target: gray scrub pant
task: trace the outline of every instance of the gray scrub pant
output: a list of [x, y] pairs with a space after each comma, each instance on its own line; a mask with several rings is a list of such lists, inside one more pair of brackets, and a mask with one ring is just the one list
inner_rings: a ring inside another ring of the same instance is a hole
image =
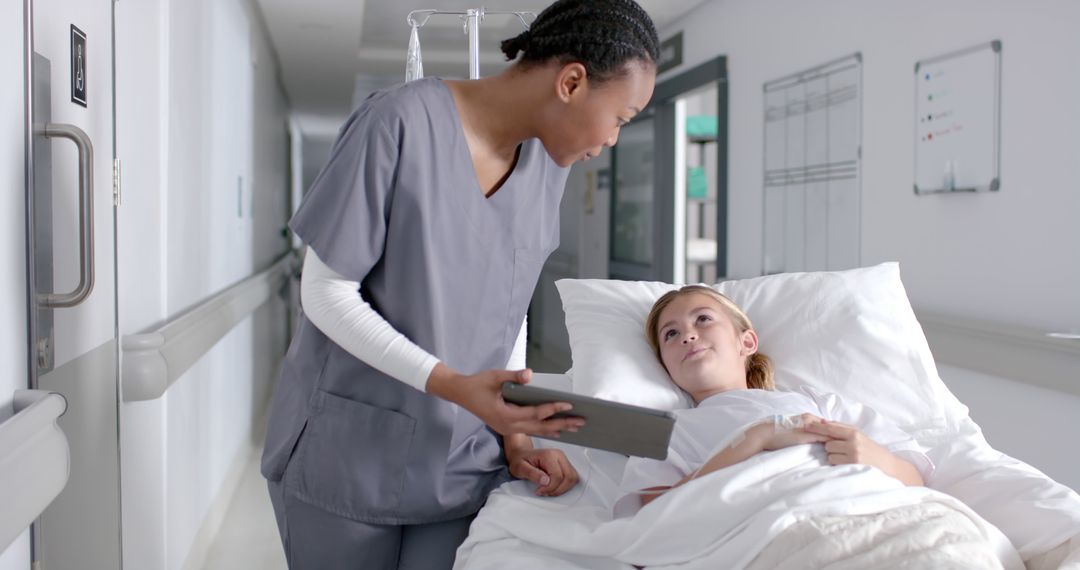
[[269, 491], [289, 568], [295, 570], [449, 570], [453, 566], [456, 550], [467, 536], [469, 527], [475, 515], [436, 523], [409, 525], [378, 525], [362, 523], [338, 516], [307, 504], [285, 492], [283, 482], [268, 481]]

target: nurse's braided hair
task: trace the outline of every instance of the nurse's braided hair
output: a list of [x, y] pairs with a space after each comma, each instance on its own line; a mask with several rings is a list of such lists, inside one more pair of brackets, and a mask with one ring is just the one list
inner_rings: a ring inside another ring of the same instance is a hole
[[[646, 320], [645, 332], [647, 340], [657, 359], [663, 365], [659, 343], [659, 321], [661, 312], [673, 301], [680, 296], [697, 293], [705, 295], [717, 301], [731, 320], [739, 334], [753, 328], [752, 322], [742, 309], [728, 297], [709, 287], [701, 285], [687, 285], [680, 289], [667, 292], [655, 302]], [[757, 351], [746, 359], [746, 379], [747, 387], [753, 389], [773, 390], [775, 386], [772, 359]]]
[[592, 81], [602, 82], [625, 73], [627, 64], [636, 61], [655, 65], [659, 57], [659, 41], [655, 27], [649, 15], [633, 0], [560, 0], [545, 8], [526, 31], [515, 37], [502, 41], [501, 48], [508, 60], [513, 60], [522, 52], [519, 64], [543, 63], [554, 58], [564, 65], [573, 62], [582, 63]]

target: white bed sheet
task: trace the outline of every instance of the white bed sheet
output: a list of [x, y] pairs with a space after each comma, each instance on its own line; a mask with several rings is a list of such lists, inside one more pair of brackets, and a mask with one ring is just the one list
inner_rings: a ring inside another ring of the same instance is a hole
[[[626, 460], [624, 456], [598, 450], [591, 450], [550, 440], [534, 439], [537, 446], [561, 449], [579, 472], [582, 481], [563, 496], [538, 499], [533, 492], [534, 486], [524, 481], [514, 481], [503, 485], [496, 492], [534, 501], [539, 513], [546, 508], [548, 513], [563, 510], [569, 521], [574, 508], [593, 508], [609, 512], [617, 499], [618, 485]], [[536, 545], [519, 539], [506, 537], [491, 540], [471, 531], [470, 536], [459, 550], [454, 570], [503, 570], [511, 567], [518, 570], [633, 570], [633, 566], [610, 559], [572, 554]], [[565, 374], [534, 373], [531, 385], [572, 392], [571, 379]], [[498, 517], [496, 505], [482, 509], [478, 517]], [[478, 529], [475, 521], [472, 529]]]
[[[1001, 529], [1025, 560], [1044, 554], [1073, 537], [1080, 537], [1080, 496], [1023, 463], [995, 451], [986, 443], [974, 422], [967, 418], [962, 424], [915, 435], [931, 448], [931, 458], [939, 467], [929, 484], [961, 500], [982, 518]], [[615, 454], [537, 439], [541, 445], [562, 449], [580, 472], [581, 483], [562, 497], [537, 499], [529, 483], [518, 481], [502, 485], [479, 516], [468, 539], [459, 551], [455, 570], [481, 570], [499, 568], [568, 568], [572, 570], [628, 570], [634, 567], [603, 556], [589, 556], [591, 545], [573, 545], [578, 554], [567, 553], [568, 548], [551, 548], [517, 538], [512, 534], [493, 529], [507, 525], [508, 517], [518, 520], [530, 519], [526, 526], [569, 526], [609, 518], [613, 504], [623, 493], [617, 485], [626, 459]], [[533, 381], [536, 385], [566, 390], [572, 389], [567, 375], [536, 374]], [[1068, 546], [1068, 562], [1080, 558], [1080, 552]], [[546, 537], [545, 532], [536, 535], [527, 530], [520, 535]]]

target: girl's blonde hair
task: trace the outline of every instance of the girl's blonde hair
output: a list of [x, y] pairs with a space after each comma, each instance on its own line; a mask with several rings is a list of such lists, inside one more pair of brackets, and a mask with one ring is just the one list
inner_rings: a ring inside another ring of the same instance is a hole
[[[667, 292], [655, 302], [646, 320], [645, 331], [648, 342], [658, 360], [663, 365], [660, 349], [658, 326], [661, 312], [678, 297], [695, 293], [705, 295], [719, 303], [735, 326], [738, 334], [754, 329], [752, 323], [743, 310], [729, 298], [709, 287], [700, 285], [688, 285], [679, 289]], [[770, 358], [758, 351], [746, 359], [746, 379], [747, 387], [753, 389], [773, 390], [775, 388], [773, 366]]]

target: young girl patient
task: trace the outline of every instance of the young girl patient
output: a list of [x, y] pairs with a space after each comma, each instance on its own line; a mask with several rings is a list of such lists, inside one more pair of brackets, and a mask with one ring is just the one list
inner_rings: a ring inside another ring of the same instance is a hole
[[640, 503], [647, 504], [669, 490], [763, 452], [804, 444], [820, 446], [816, 451], [822, 465], [860, 464], [872, 466], [909, 486], [921, 485], [934, 467], [912, 438], [866, 406], [807, 389], [797, 392], [775, 392], [770, 358], [758, 352], [758, 337], [745, 313], [732, 300], [708, 287], [692, 285], [665, 294], [654, 305], [645, 324], [648, 341], [673, 382], [693, 399], [697, 407], [677, 412], [677, 420], [667, 461], [633, 458], [628, 462], [622, 485], [624, 489], [646, 488]]

